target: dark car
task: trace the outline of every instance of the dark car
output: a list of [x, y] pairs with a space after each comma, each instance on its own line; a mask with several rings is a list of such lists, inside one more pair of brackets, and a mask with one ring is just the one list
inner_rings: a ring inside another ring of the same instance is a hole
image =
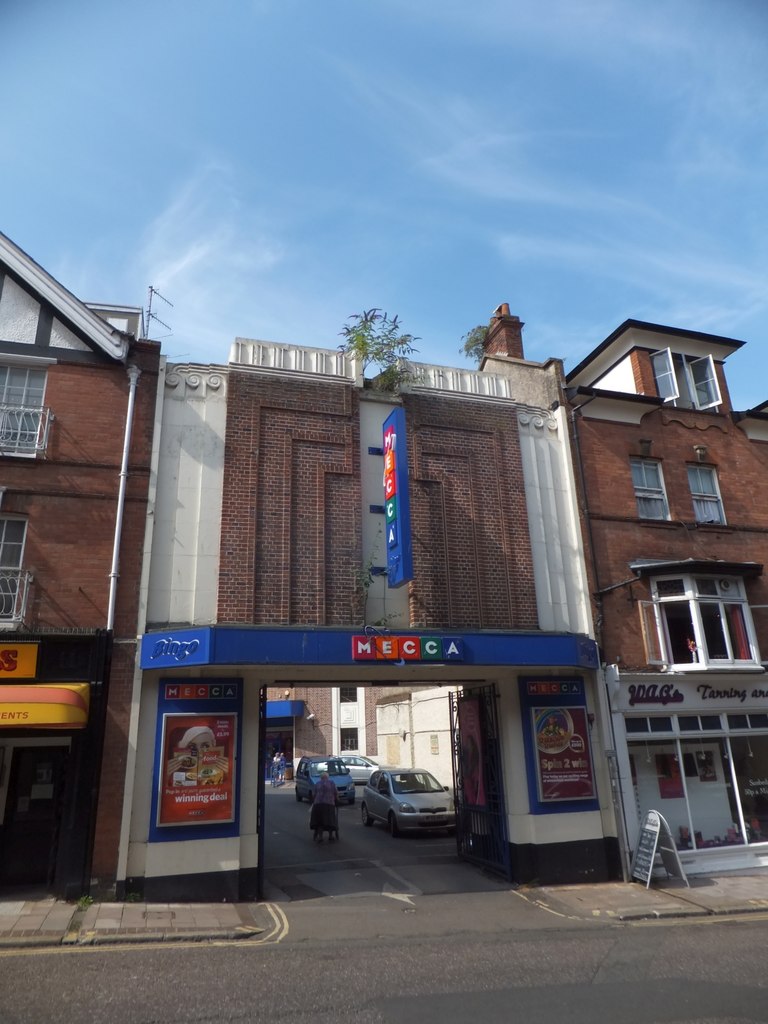
[[295, 794], [297, 802], [306, 798], [311, 804], [314, 798], [314, 790], [322, 774], [326, 771], [337, 788], [339, 801], [354, 804], [355, 800], [355, 784], [348, 768], [340, 759], [331, 757], [311, 757], [305, 756], [300, 759], [295, 775]]
[[376, 821], [386, 824], [392, 836], [398, 836], [402, 831], [413, 830], [455, 829], [455, 810], [453, 800], [448, 787], [440, 784], [437, 779], [426, 770], [406, 768], [393, 768], [374, 771], [364, 789], [361, 806], [362, 823], [369, 827]]

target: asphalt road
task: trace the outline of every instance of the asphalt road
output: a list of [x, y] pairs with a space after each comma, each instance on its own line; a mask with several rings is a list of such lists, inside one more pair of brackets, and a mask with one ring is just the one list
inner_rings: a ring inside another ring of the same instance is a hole
[[268, 793], [266, 869], [276, 912], [285, 923], [274, 938], [234, 942], [72, 947], [0, 951], [0, 1023], [5, 1024], [217, 1024], [223, 1022], [289, 1024], [461, 1024], [465, 1022], [545, 1024], [739, 1024], [768, 1022], [768, 973], [765, 969], [768, 915], [627, 923], [563, 918], [522, 897], [513, 887], [455, 859], [454, 839], [442, 835], [393, 840], [384, 829], [362, 827], [358, 807], [341, 809], [341, 842], [317, 847], [310, 838], [308, 805], [295, 803], [292, 788]]
[[501, 880], [486, 875], [457, 858], [455, 837], [442, 830], [427, 834], [406, 834], [394, 839], [383, 825], [363, 826], [360, 813], [362, 787], [358, 787], [354, 806], [342, 805], [338, 810], [339, 842], [315, 844], [309, 826], [310, 805], [305, 801], [296, 802], [294, 788], [289, 784], [282, 788], [267, 787], [265, 821], [265, 899], [299, 901], [329, 896], [347, 896], [369, 894], [396, 893], [413, 896], [455, 892], [488, 892], [511, 888]]
[[353, 939], [339, 931], [323, 900], [317, 907], [317, 933], [310, 939], [298, 939], [289, 932], [284, 943], [265, 947], [257, 944], [129, 946], [16, 951], [0, 954], [0, 1016], [4, 1024], [160, 1024], [214, 1024], [224, 1021], [290, 1024], [462, 1024], [466, 1021], [589, 1024], [606, 1021], [628, 1024], [737, 1024], [768, 1021], [768, 983], [764, 966], [768, 922], [756, 918], [704, 923], [564, 927], [540, 916], [538, 927], [486, 933], [466, 916], [456, 918], [450, 930], [429, 936], [429, 921], [422, 921], [422, 935], [378, 937], [374, 920], [367, 937]]

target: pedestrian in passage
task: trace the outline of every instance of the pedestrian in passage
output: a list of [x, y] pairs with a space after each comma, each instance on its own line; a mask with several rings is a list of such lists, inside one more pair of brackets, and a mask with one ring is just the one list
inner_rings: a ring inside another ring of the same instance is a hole
[[323, 831], [329, 831], [329, 842], [338, 837], [337, 809], [338, 801], [338, 793], [336, 785], [331, 780], [327, 771], [321, 774], [320, 780], [315, 788], [313, 801], [310, 816], [310, 827], [313, 831], [313, 840], [322, 843]]

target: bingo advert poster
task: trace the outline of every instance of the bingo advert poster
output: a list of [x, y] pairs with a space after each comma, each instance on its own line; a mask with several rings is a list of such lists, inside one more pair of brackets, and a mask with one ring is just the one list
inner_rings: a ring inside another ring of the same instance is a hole
[[235, 818], [235, 741], [237, 734], [237, 712], [223, 712], [219, 714], [163, 714], [161, 766], [157, 811], [157, 825], [162, 826], [210, 825], [233, 822]]

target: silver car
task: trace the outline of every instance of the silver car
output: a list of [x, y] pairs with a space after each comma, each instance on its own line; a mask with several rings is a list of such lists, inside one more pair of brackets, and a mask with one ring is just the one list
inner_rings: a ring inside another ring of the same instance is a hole
[[349, 768], [350, 775], [355, 783], [359, 785], [367, 783], [372, 773], [379, 768], [379, 764], [370, 758], [359, 754], [343, 754], [335, 756], [340, 760]]
[[363, 825], [371, 826], [376, 820], [387, 825], [392, 836], [397, 837], [402, 831], [413, 830], [455, 829], [455, 809], [448, 787], [440, 784], [430, 772], [421, 769], [394, 768], [377, 770], [371, 776], [363, 791], [361, 813]]

